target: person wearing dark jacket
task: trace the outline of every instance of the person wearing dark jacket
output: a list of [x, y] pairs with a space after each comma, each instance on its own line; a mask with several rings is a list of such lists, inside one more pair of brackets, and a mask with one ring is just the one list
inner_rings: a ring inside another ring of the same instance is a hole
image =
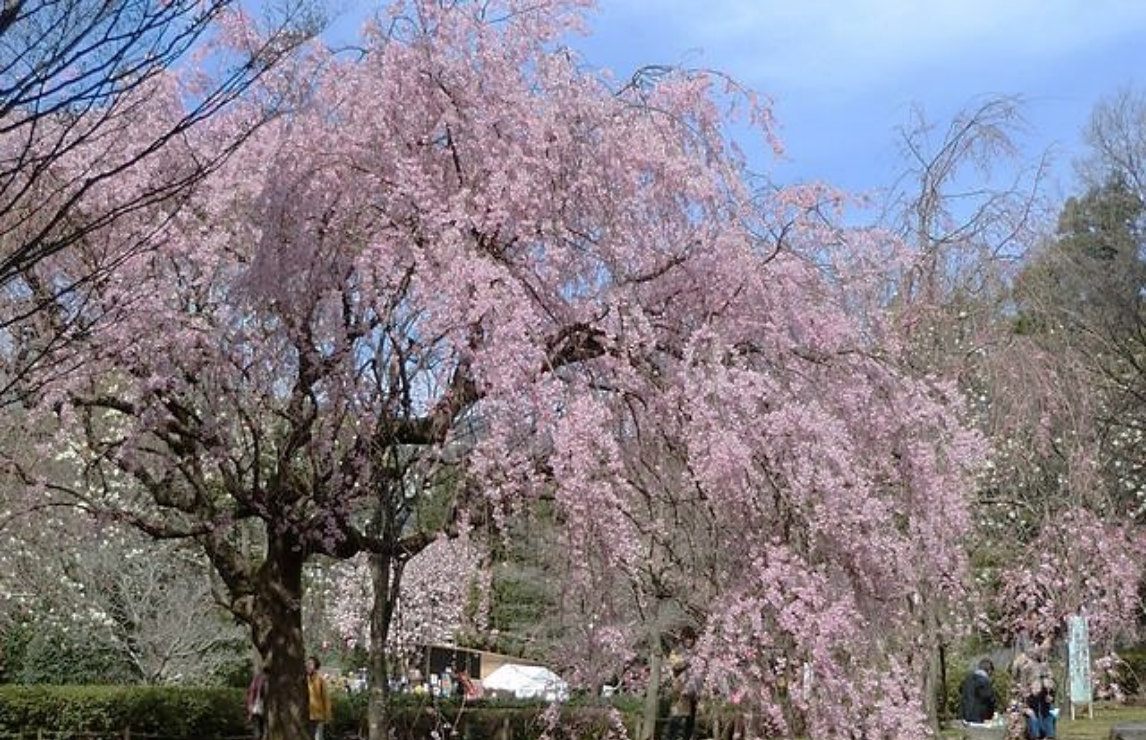
[[1048, 670], [1029, 686], [1026, 698], [1024, 712], [1026, 716], [1027, 738], [1034, 740], [1056, 737], [1055, 688], [1054, 683], [1050, 676]]
[[983, 723], [993, 718], [997, 708], [997, 698], [991, 680], [991, 675], [994, 670], [993, 661], [985, 658], [979, 662], [977, 669], [967, 675], [962, 682], [960, 689], [960, 716], [964, 721], [976, 723]]

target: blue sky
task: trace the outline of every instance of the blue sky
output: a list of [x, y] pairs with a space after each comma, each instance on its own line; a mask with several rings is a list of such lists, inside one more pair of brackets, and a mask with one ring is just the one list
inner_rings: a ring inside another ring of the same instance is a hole
[[[590, 15], [590, 36], [572, 40], [590, 65], [608, 67], [623, 76], [645, 63], [664, 63], [715, 68], [772, 97], [787, 151], [783, 162], [764, 155], [764, 148], [745, 141], [755, 168], [765, 170], [780, 182], [823, 180], [854, 191], [870, 191], [890, 184], [899, 168], [894, 128], [907, 121], [911, 104], [921, 104], [930, 119], [942, 122], [977, 97], [995, 94], [1024, 96], [1023, 110], [1031, 129], [1023, 140], [1032, 157], [1049, 148], [1055, 160], [1053, 189], [1070, 191], [1071, 162], [1082, 150], [1080, 133], [1096, 100], [1128, 85], [1146, 86], [1146, 0], [757, 0], [600, 0], [598, 10]], [[345, 11], [337, 26], [346, 28], [354, 16], [368, 12], [371, 0], [335, 0]]]
[[580, 43], [590, 61], [621, 71], [646, 62], [676, 62], [722, 69], [749, 86], [772, 96], [787, 149], [785, 161], [768, 167], [779, 180], [825, 180], [852, 190], [868, 190], [888, 185], [898, 168], [895, 127], [907, 121], [911, 104], [920, 103], [930, 118], [942, 121], [979, 96], [1021, 94], [1030, 129], [1024, 141], [1032, 155], [1051, 147], [1058, 187], [1070, 190], [1071, 162], [1082, 150], [1080, 133], [1096, 100], [1129, 84], [1146, 85], [1146, 3], [1141, 0], [689, 0], [604, 0], [593, 20], [593, 36]]

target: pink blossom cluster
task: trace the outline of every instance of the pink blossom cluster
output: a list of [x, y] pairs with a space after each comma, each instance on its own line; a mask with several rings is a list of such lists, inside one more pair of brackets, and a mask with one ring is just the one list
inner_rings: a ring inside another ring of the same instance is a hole
[[[481, 625], [473, 623], [476, 604], [472, 603], [482, 572], [479, 551], [468, 541], [441, 538], [405, 563], [401, 590], [390, 627], [388, 647], [398, 654], [407, 654], [425, 645], [454, 644], [461, 634], [477, 632]], [[330, 622], [344, 643], [350, 647], [370, 648], [370, 612], [373, 602], [370, 568], [364, 555], [332, 566], [323, 579], [328, 591], [324, 600]]]
[[1065, 632], [1065, 619], [1071, 615], [1084, 613], [1087, 617], [1092, 641], [1106, 645], [1135, 633], [1139, 606], [1138, 587], [1146, 567], [1146, 540], [1128, 524], [1107, 522], [1088, 510], [1075, 508], [1047, 521], [1003, 575], [996, 603], [1004, 624], [1016, 634], [1024, 628], [1038, 639], [1061, 637]]
[[1093, 689], [1095, 699], [1102, 701], [1109, 701], [1122, 704], [1128, 699], [1125, 690], [1126, 672], [1129, 668], [1123, 660], [1112, 651], [1103, 655], [1094, 661], [1093, 668]]

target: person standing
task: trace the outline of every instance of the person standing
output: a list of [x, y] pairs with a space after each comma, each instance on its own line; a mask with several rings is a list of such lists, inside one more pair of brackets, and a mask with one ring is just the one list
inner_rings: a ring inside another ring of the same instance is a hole
[[253, 740], [261, 740], [265, 736], [266, 724], [266, 697], [267, 675], [264, 668], [256, 673], [248, 687], [246, 695], [246, 707], [253, 730]]
[[965, 677], [960, 688], [960, 718], [966, 722], [977, 723], [983, 723], [993, 718], [997, 710], [997, 697], [991, 681], [991, 676], [994, 671], [993, 661], [985, 657], [979, 663], [976, 669]]
[[333, 719], [332, 704], [329, 688], [323, 678], [318, 672], [320, 665], [319, 661], [315, 656], [307, 657], [306, 664], [310, 731], [312, 740], [324, 740], [325, 728]]

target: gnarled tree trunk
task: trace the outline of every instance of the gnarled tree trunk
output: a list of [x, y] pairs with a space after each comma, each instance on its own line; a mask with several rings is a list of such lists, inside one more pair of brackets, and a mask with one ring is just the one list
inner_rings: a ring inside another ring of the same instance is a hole
[[252, 609], [252, 634], [268, 675], [266, 702], [267, 720], [267, 740], [304, 740], [309, 737], [307, 693], [305, 678], [305, 648], [303, 639], [301, 614], [303, 550], [292, 537], [269, 533], [267, 557], [255, 576], [255, 596]]

